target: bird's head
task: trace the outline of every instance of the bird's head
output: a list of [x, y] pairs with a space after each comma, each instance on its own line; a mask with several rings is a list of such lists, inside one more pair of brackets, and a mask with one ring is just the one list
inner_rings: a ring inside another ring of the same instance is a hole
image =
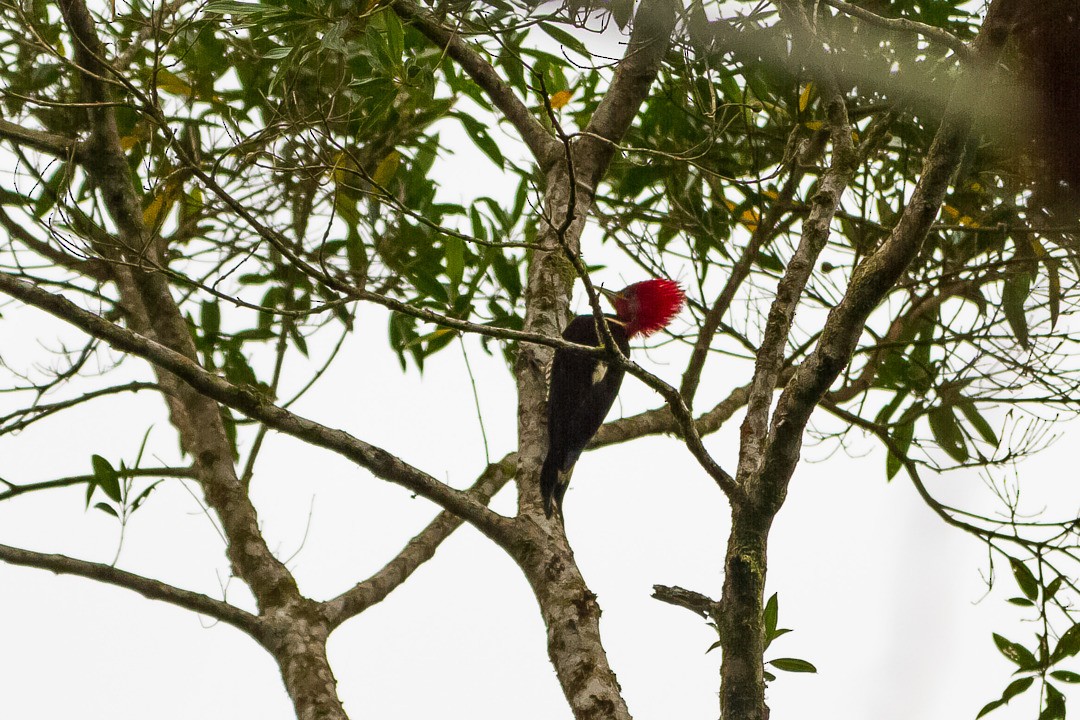
[[628, 338], [639, 334], [648, 336], [667, 326], [681, 308], [685, 299], [685, 293], [677, 283], [669, 279], [659, 278], [634, 283], [618, 292], [599, 288], [612, 304], [615, 310], [617, 319], [625, 324]]

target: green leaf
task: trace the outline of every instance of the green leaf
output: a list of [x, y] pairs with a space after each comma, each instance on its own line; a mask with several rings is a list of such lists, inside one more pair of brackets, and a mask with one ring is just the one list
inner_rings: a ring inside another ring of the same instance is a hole
[[1067, 630], [1059, 639], [1056, 647], [1051, 656], [1051, 662], [1055, 663], [1064, 658], [1076, 655], [1080, 650], [1080, 622]]
[[1044, 683], [1044, 688], [1046, 695], [1045, 707], [1039, 716], [1039, 720], [1064, 720], [1066, 716], [1065, 697], [1057, 688], [1048, 683]]
[[204, 9], [204, 12], [209, 13], [237, 15], [246, 15], [255, 13], [268, 9], [258, 3], [249, 3], [225, 1], [209, 3]]
[[464, 241], [460, 238], [451, 236], [446, 239], [445, 244], [446, 252], [445, 259], [447, 276], [449, 280], [451, 290], [455, 293], [462, 284], [464, 273]]
[[387, 42], [389, 54], [394, 61], [400, 62], [404, 54], [404, 29], [397, 15], [390, 7], [386, 7], [383, 12], [383, 17], [387, 32]]
[[1006, 703], [1023, 692], [1033, 684], [1034, 677], [1026, 677], [1012, 681], [1003, 693], [1001, 700]]
[[233, 348], [229, 348], [225, 354], [225, 361], [223, 367], [224, 373], [227, 379], [234, 384], [256, 386], [258, 382], [257, 376], [244, 355], [239, 351]]
[[499, 252], [492, 257], [492, 268], [498, 281], [506, 291], [511, 301], [518, 299], [521, 295], [523, 290], [520, 265], [518, 259], [508, 259], [503, 253]]
[[297, 325], [290, 323], [288, 327], [288, 335], [292, 340], [295, 346], [301, 354], [305, 357], [309, 356], [308, 348], [306, 340], [300, 331]]
[[705, 652], [706, 655], [713, 650], [721, 647], [722, 641], [718, 640], [709, 646], [709, 647]]
[[505, 159], [497, 144], [492, 140], [485, 126], [482, 122], [459, 112], [456, 116], [463, 125], [467, 133], [479, 149], [493, 161], [500, 169], [504, 169]]
[[932, 409], [928, 415], [929, 423], [936, 442], [952, 459], [958, 462], [964, 462], [969, 459], [969, 454], [964, 437], [952, 408], [939, 406]]
[[135, 462], [134, 467], [137, 470], [141, 465], [142, 458], [145, 450], [149, 435], [154, 427], [150, 425], [145, 433], [140, 445]]
[[1045, 264], [1047, 270], [1049, 281], [1048, 297], [1050, 317], [1051, 323], [1049, 328], [1053, 331], [1056, 326], [1060, 311], [1062, 295], [1060, 277], [1056, 260], [1047, 258]]
[[1007, 686], [1000, 699], [990, 702], [982, 708], [976, 718], [977, 720], [995, 709], [1004, 705], [1012, 699], [1026, 690], [1034, 683], [1034, 677], [1025, 677], [1013, 681]]
[[220, 333], [220, 324], [221, 316], [219, 302], [215, 300], [213, 301], [203, 301], [201, 304], [200, 320], [203, 331], [203, 335], [212, 343]]
[[879, 424], [888, 423], [906, 398], [909, 393], [907, 389], [899, 389], [895, 394], [892, 400], [879, 411], [875, 418], [874, 423]]
[[1005, 704], [1005, 703], [1000, 700], [994, 700], [984, 706], [976, 716], [976, 720], [978, 720], [989, 713]]
[[274, 60], [281, 59], [287, 57], [295, 49], [291, 46], [278, 46], [280, 47], [273, 48], [262, 55], [263, 59]]
[[1060, 588], [1063, 582], [1063, 577], [1058, 576], [1044, 589], [1044, 599], [1048, 602], [1054, 597]]
[[777, 627], [778, 617], [778, 596], [775, 592], [767, 602], [763, 612], [763, 620], [765, 631], [766, 642], [772, 639]]
[[994, 641], [998, 648], [1005, 657], [1016, 664], [1022, 670], [1032, 670], [1037, 668], [1039, 664], [1033, 653], [1021, 645], [1010, 641], [998, 634], [994, 633], [993, 636]]
[[1024, 305], [1029, 295], [1032, 281], [1031, 274], [1025, 271], [1013, 274], [1005, 279], [1002, 294], [1002, 305], [1006, 319], [1016, 338], [1022, 347], [1027, 347], [1029, 338], [1027, 321]]
[[104, 512], [110, 515], [115, 518], [119, 519], [119, 516], [116, 510], [110, 505], [104, 502], [99, 502], [94, 505], [94, 508]]
[[817, 669], [814, 665], [807, 661], [795, 658], [779, 658], [766, 662], [779, 670], [790, 672], [816, 673]]
[[131, 504], [131, 511], [137, 510], [162, 481], [163, 480], [157, 480], [142, 491], [134, 500]]
[[1034, 607], [1034, 602], [1026, 598], [1016, 597], [1008, 598], [1007, 602], [1018, 606], [1025, 607]]
[[1014, 576], [1021, 590], [1030, 601], [1036, 600], [1038, 596], [1038, 582], [1028, 567], [1021, 561], [1015, 558], [1010, 557], [1009, 560]]
[[1080, 674], [1069, 671], [1060, 670], [1049, 673], [1053, 678], [1066, 683], [1080, 683]]
[[116, 502], [121, 502], [122, 496], [119, 480], [119, 475], [113, 466], [106, 459], [96, 454], [92, 456], [92, 462], [94, 478], [94, 484], [102, 489], [106, 494], [110, 498]]
[[[913, 439], [914, 431], [914, 422], [913, 419], [906, 422], [902, 422], [893, 427], [891, 437], [900, 452], [906, 453], [910, 446]], [[887, 480], [891, 480], [899, 471], [904, 464], [902, 458], [894, 454], [890, 448], [886, 463], [886, 470]]]
[[958, 406], [968, 421], [984, 441], [996, 448], [1000, 443], [999, 439], [991, 426], [979, 412], [975, 403], [969, 400], [958, 402]]
[[592, 57], [584, 43], [569, 33], [547, 22], [540, 22], [537, 26], [555, 40], [564, 46], [585, 57]]

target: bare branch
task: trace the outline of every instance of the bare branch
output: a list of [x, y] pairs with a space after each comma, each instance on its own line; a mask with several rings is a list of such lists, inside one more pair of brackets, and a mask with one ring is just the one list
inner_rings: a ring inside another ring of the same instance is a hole
[[259, 641], [262, 627], [259, 618], [230, 604], [195, 592], [182, 589], [107, 565], [80, 560], [57, 554], [45, 554], [0, 544], [0, 560], [10, 564], [49, 570], [55, 573], [74, 575], [130, 590], [150, 599], [159, 600], [208, 616], [235, 627]]
[[370, 470], [377, 476], [403, 486], [464, 517], [497, 540], [506, 541], [507, 520], [487, 508], [464, 492], [453, 489], [383, 450], [360, 440], [343, 431], [333, 429], [294, 414], [271, 403], [254, 389], [236, 386], [203, 368], [188, 357], [82, 309], [65, 299], [33, 286], [9, 275], [0, 273], [0, 291], [45, 311], [108, 343], [117, 349], [138, 356], [175, 375], [200, 394], [230, 407], [279, 431], [336, 452]]
[[[0, 502], [14, 497], [32, 492], [63, 487], [68, 487], [95, 481], [95, 475], [80, 475], [33, 483], [18, 485], [0, 477], [0, 481], [9, 488], [0, 493]], [[118, 472], [119, 478], [152, 477], [195, 478], [196, 474], [194, 467], [161, 467], [157, 468], [134, 468]]]
[[685, 608], [706, 619], [715, 621], [720, 616], [720, 603], [700, 593], [675, 586], [654, 585], [652, 597], [662, 602]]
[[81, 146], [77, 140], [54, 133], [26, 128], [11, 122], [0, 119], [0, 140], [5, 140], [19, 146], [33, 149], [51, 156], [65, 159], [79, 155]]
[[[433, 557], [438, 548], [463, 522], [462, 517], [444, 510], [427, 526], [407, 543], [397, 556], [376, 573], [339, 596], [323, 603], [323, 611], [333, 628], [385, 599], [389, 594], [407, 580], [416, 569]], [[517, 462], [517, 453], [510, 453], [501, 460], [488, 466], [473, 485], [466, 492], [478, 502], [486, 504], [515, 474]]]
[[0, 418], [0, 435], [19, 431], [51, 415], [97, 398], [128, 392], [137, 392], [143, 390], [160, 390], [159, 386], [153, 383], [139, 382], [133, 382], [123, 385], [110, 387], [92, 391], [71, 399], [45, 404], [35, 404], [20, 409]]

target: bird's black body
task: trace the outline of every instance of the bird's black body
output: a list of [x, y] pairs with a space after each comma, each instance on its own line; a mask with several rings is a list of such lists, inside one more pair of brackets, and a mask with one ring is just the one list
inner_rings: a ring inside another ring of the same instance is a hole
[[[541, 472], [541, 493], [546, 514], [549, 518], [557, 507], [561, 514], [562, 502], [569, 480], [569, 473], [587, 445], [602, 424], [618, 393], [624, 374], [623, 369], [611, 366], [598, 357], [561, 349], [556, 351], [552, 365], [548, 407], [549, 450]], [[567, 341], [582, 345], [599, 346], [595, 316], [575, 316], [561, 336]], [[608, 324], [612, 337], [625, 357], [630, 349], [626, 328], [610, 316]]]

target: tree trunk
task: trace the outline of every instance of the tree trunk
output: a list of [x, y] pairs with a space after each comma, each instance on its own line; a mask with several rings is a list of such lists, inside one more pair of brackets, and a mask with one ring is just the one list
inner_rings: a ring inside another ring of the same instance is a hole
[[764, 651], [763, 600], [767, 566], [767, 541], [772, 517], [743, 499], [732, 506], [732, 524], [727, 547], [723, 592], [720, 603], [719, 632], [722, 651], [720, 704], [721, 716], [731, 720], [767, 720], [768, 709], [764, 701], [763, 655]]

